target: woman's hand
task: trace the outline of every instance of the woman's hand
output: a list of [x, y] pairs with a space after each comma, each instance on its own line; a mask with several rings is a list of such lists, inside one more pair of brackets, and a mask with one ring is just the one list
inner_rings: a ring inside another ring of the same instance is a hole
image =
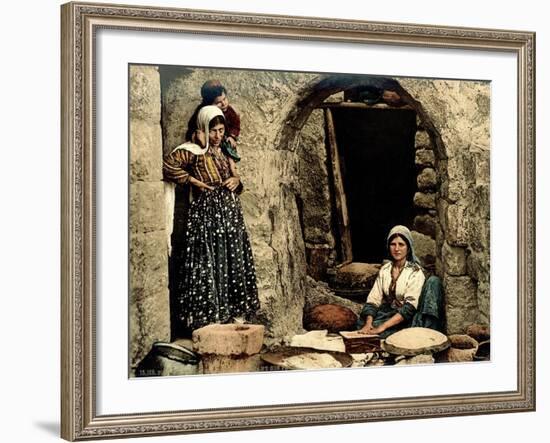
[[222, 185], [223, 186], [227, 188], [231, 191], [234, 192], [238, 187], [240, 183], [240, 179], [237, 177], [230, 177], [223, 182]]
[[201, 190], [204, 191], [208, 190], [211, 191], [215, 190], [215, 187], [210, 186], [203, 183], [203, 186], [201, 186]]
[[229, 136], [228, 135], [227, 140], [230, 144], [233, 149], [235, 149], [237, 144], [235, 139], [231, 136]]
[[384, 330], [381, 326], [375, 327], [371, 325], [365, 325], [364, 327], [358, 330], [359, 333], [367, 335], [377, 335], [384, 331]]
[[382, 325], [381, 326], [375, 327], [371, 329], [371, 334], [376, 335], [380, 334], [380, 333], [384, 332], [385, 328], [384, 329]]
[[214, 187], [210, 186], [199, 180], [194, 178], [195, 177], [190, 177], [189, 179], [189, 183], [197, 188], [202, 191], [209, 190], [211, 191], [215, 189]]
[[204, 183], [199, 181], [197, 185], [196, 186], [202, 191], [207, 191], [207, 190], [211, 191], [215, 190], [215, 187], [210, 186]]

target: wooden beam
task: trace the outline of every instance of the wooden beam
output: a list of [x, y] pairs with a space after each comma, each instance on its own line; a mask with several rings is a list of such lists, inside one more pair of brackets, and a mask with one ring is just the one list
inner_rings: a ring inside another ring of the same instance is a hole
[[365, 103], [359, 102], [324, 102], [317, 105], [317, 108], [323, 109], [332, 108], [340, 108], [363, 109], [390, 110], [414, 110], [413, 106], [407, 105], [399, 106], [391, 106], [384, 103], [378, 103], [371, 105]]
[[340, 161], [332, 112], [329, 108], [324, 108], [325, 124], [328, 143], [328, 156], [334, 187], [334, 192], [338, 232], [340, 237], [340, 249], [342, 262], [347, 263], [353, 261], [351, 234], [346, 195], [345, 195], [343, 179], [341, 171]]

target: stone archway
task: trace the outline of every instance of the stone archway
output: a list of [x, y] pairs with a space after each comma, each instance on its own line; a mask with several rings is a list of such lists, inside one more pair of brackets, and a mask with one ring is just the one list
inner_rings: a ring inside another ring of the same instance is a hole
[[[319, 125], [323, 125], [320, 108], [350, 107], [361, 108], [360, 103], [332, 103], [335, 94], [357, 90], [366, 86], [394, 92], [401, 98], [398, 106], [381, 105], [377, 107], [364, 106], [365, 109], [382, 109], [400, 111], [407, 109], [416, 114], [414, 139], [411, 143], [411, 160], [416, 176], [416, 188], [410, 195], [410, 204], [414, 209], [414, 217], [409, 224], [415, 237], [415, 242], [426, 267], [435, 272], [436, 256], [438, 256], [436, 237], [440, 214], [436, 205], [440, 183], [445, 180], [445, 171], [440, 166], [444, 164], [446, 157], [444, 145], [434, 125], [420, 103], [413, 98], [396, 80], [382, 77], [345, 75], [320, 77], [314, 80], [301, 91], [295, 107], [289, 114], [277, 145], [278, 149], [296, 151], [301, 155], [309, 170], [304, 173], [304, 181], [310, 184], [296, 187], [306, 191], [299, 199], [310, 275], [318, 278], [334, 265], [346, 261], [336, 252], [339, 232], [334, 233], [334, 204], [329, 201], [331, 197], [322, 188], [330, 184], [330, 171], [321, 164], [327, 160], [323, 156], [324, 147], [318, 147], [320, 158], [314, 159], [310, 151], [314, 133], [319, 131]], [[315, 183], [311, 184], [311, 175], [316, 177]], [[308, 186], [316, 189], [308, 194]]]
[[[316, 108], [331, 95], [363, 85], [372, 85], [395, 91], [408, 106], [415, 110], [417, 117], [417, 131], [415, 137], [415, 163], [419, 172], [417, 179], [419, 190], [414, 197], [414, 205], [420, 210], [413, 222], [415, 242], [422, 255], [435, 262], [435, 273], [443, 279], [447, 300], [448, 333], [462, 333], [467, 325], [476, 322], [489, 323], [490, 293], [489, 289], [490, 217], [489, 185], [490, 89], [486, 82], [474, 81], [453, 81], [426, 79], [392, 79], [369, 76], [348, 75], [318, 77], [301, 89], [296, 105], [288, 114], [277, 144], [277, 149], [301, 152], [304, 143], [311, 143], [316, 127], [323, 122]], [[309, 228], [305, 219], [304, 237], [310, 265], [323, 266], [335, 258], [330, 255], [335, 242], [325, 231]], [[326, 226], [322, 219], [315, 215], [311, 217], [317, 226]], [[301, 207], [308, 208], [308, 196], [302, 198]], [[316, 165], [309, 160], [308, 167]]]

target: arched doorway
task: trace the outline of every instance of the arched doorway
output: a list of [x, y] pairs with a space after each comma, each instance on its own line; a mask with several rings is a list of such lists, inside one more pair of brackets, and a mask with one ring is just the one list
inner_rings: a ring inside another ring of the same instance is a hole
[[[445, 155], [443, 145], [424, 110], [394, 79], [368, 76], [337, 76], [322, 77], [303, 90], [295, 109], [290, 114], [280, 139], [279, 149], [289, 149], [301, 153], [309, 149], [302, 133], [312, 124], [323, 125], [319, 132], [325, 134], [324, 153], [318, 150], [317, 157], [310, 152], [304, 155], [304, 182], [298, 185], [298, 208], [301, 214], [309, 275], [316, 279], [329, 282], [334, 289], [338, 289], [333, 283], [338, 280], [354, 287], [356, 277], [361, 283], [352, 292], [340, 287], [339, 295], [353, 295], [363, 300], [382, 262], [386, 258], [385, 237], [392, 226], [402, 224], [410, 227], [414, 234], [424, 240], [423, 262], [428, 270], [435, 271], [436, 243], [436, 228], [439, 219], [436, 196], [439, 191], [439, 177], [446, 172], [438, 169]], [[307, 195], [306, 189], [317, 186], [322, 174], [326, 174], [327, 199], [324, 207], [318, 196]], [[330, 227], [313, 226], [321, 219], [321, 210], [330, 216]], [[321, 229], [330, 230], [323, 235], [318, 234]], [[341, 273], [353, 273], [341, 278]], [[315, 172], [308, 174], [308, 168]]]
[[[416, 190], [417, 192], [414, 141], [416, 130], [416, 113], [413, 109], [364, 107], [358, 106], [329, 106], [334, 122], [334, 134], [341, 160], [340, 165], [348, 212], [352, 254], [352, 262], [379, 263], [385, 258], [384, 237], [390, 228], [397, 224], [412, 226], [416, 213], [413, 201]], [[356, 104], [346, 102], [342, 104]]]

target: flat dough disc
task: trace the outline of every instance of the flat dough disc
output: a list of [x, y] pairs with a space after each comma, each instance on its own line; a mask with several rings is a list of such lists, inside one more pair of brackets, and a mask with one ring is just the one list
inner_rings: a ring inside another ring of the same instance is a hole
[[450, 341], [446, 335], [432, 329], [416, 327], [406, 328], [391, 335], [382, 343], [382, 348], [387, 352], [398, 355], [413, 356], [423, 354], [439, 352], [447, 349], [450, 345]]

